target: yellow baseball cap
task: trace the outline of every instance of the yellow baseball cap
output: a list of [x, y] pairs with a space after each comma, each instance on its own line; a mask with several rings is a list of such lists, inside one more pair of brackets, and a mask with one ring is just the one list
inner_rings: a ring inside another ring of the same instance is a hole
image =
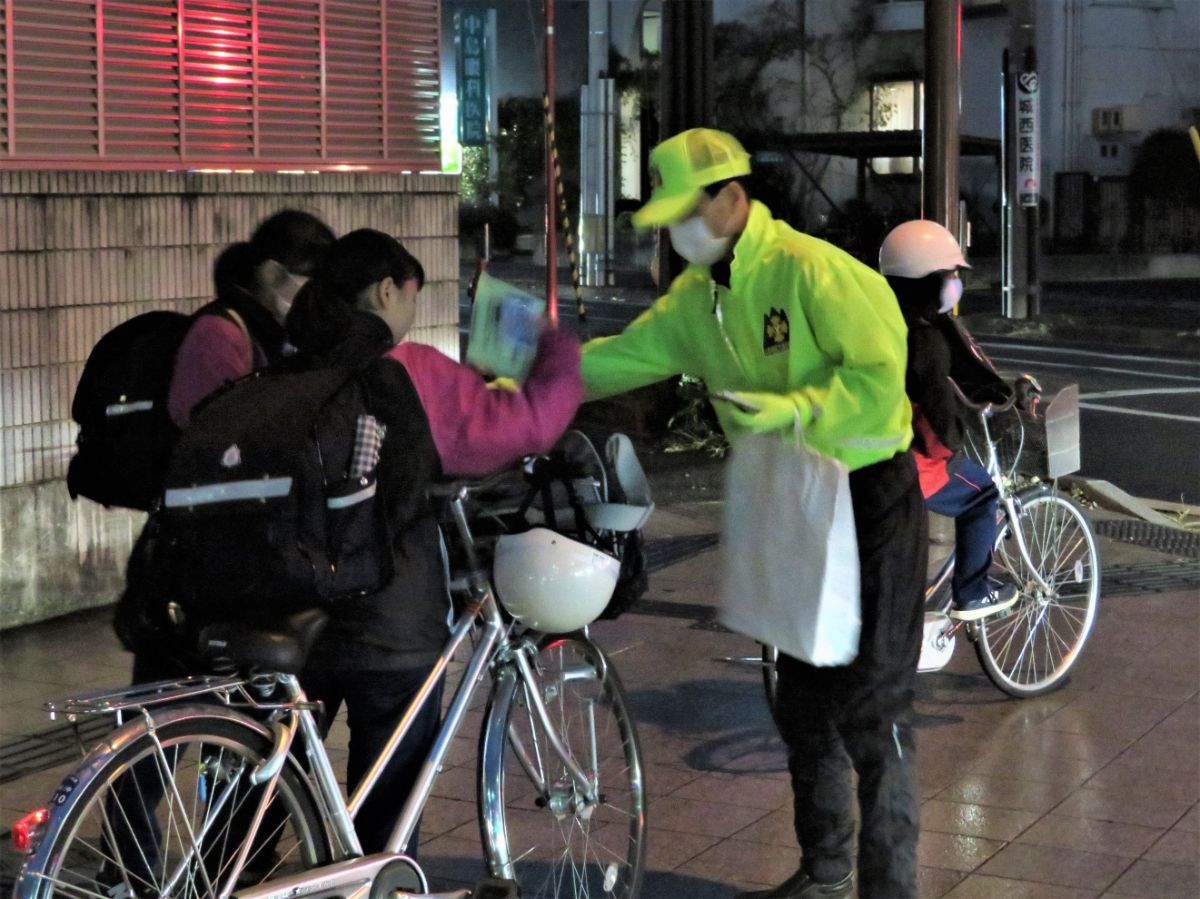
[[650, 200], [633, 214], [633, 224], [638, 227], [664, 226], [675, 223], [691, 211], [705, 186], [728, 179], [750, 174], [750, 156], [735, 137], [724, 132], [705, 128], [695, 128], [680, 133], [662, 142], [651, 151], [649, 161], [651, 180], [653, 188]]

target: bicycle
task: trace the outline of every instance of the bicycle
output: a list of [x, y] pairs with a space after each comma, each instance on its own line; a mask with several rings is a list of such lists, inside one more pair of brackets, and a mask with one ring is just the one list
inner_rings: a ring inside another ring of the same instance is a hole
[[[478, 895], [542, 897], [608, 895], [630, 899], [638, 894], [644, 861], [646, 800], [639, 743], [617, 672], [586, 628], [600, 609], [590, 610], [572, 634], [543, 634], [510, 615], [497, 595], [487, 564], [501, 539], [475, 535], [467, 505], [481, 504], [474, 520], [493, 522], [512, 515], [512, 495], [499, 488], [510, 476], [440, 490], [449, 508], [448, 533], [466, 565], [452, 585], [462, 610], [437, 662], [375, 763], [349, 799], [344, 799], [319, 733], [315, 705], [306, 700], [296, 675], [328, 615], [315, 609], [297, 613], [270, 632], [231, 623], [211, 625], [200, 636], [240, 673], [207, 675], [79, 696], [49, 706], [53, 715], [114, 714], [119, 725], [56, 790], [13, 892], [20, 899], [118, 899], [153, 896], [265, 899], [336, 896], [375, 899], [422, 896], [467, 899], [467, 890], [432, 894], [421, 866], [405, 852], [447, 753], [486, 674], [492, 677], [478, 743], [477, 793], [484, 858], [493, 882]], [[444, 720], [383, 852], [364, 857], [352, 821], [415, 717], [465, 644], [473, 645]], [[650, 509], [594, 501], [584, 509], [596, 519], [643, 523]], [[526, 464], [520, 489], [538, 488], [538, 465]], [[615, 558], [592, 560], [606, 572], [615, 572]], [[499, 490], [501, 509], [484, 507]]]
[[[1056, 482], [1033, 484], [1014, 492], [1008, 484], [1018, 472], [1025, 441], [1024, 427], [1017, 416], [1019, 438], [1010, 466], [1002, 466], [997, 443], [989, 424], [997, 415], [1014, 410], [1016, 392], [1000, 403], [973, 403], [959, 391], [959, 398], [976, 416], [980, 426], [972, 448], [998, 488], [1000, 519], [994, 551], [994, 576], [1017, 584], [1021, 594], [1013, 608], [967, 623], [949, 617], [954, 551], [949, 554], [925, 588], [925, 627], [918, 672], [941, 671], [953, 655], [957, 633], [965, 631], [987, 676], [999, 690], [1018, 698], [1035, 697], [1062, 685], [1091, 634], [1100, 596], [1101, 569], [1094, 530], [1079, 505], [1058, 490]], [[1078, 432], [1078, 389], [1061, 391], [1044, 413]], [[775, 706], [777, 649], [763, 644], [760, 658], [733, 659], [760, 663], [769, 707]], [[1078, 468], [1077, 459], [1056, 477]], [[1048, 455], [1059, 448], [1047, 445]]]

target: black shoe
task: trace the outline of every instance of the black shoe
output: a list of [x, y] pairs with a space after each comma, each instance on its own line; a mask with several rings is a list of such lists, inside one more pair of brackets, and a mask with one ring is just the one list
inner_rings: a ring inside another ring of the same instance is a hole
[[847, 899], [853, 895], [852, 875], [848, 874], [842, 880], [830, 884], [815, 882], [802, 868], [781, 884], [771, 889], [738, 893], [734, 899]]
[[1020, 594], [1017, 586], [1009, 584], [998, 587], [982, 597], [977, 599], [955, 604], [948, 613], [950, 617], [958, 620], [971, 621], [986, 617], [1008, 609], [1016, 603]]

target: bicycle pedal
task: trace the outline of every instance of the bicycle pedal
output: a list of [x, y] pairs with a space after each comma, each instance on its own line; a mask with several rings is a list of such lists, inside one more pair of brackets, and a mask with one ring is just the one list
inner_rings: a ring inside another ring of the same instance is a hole
[[471, 894], [471, 899], [520, 899], [519, 885], [516, 881], [488, 877], [478, 882]]
[[940, 670], [949, 662], [953, 654], [955, 645], [954, 629], [950, 620], [942, 613], [926, 612], [924, 623], [924, 630], [918, 665], [918, 672], [928, 672]]

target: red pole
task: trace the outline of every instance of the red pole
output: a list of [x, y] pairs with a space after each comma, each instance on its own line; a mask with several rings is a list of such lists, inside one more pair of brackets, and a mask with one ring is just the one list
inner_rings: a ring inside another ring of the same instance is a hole
[[546, 162], [546, 274], [547, 314], [551, 324], [557, 324], [558, 319], [557, 298], [557, 267], [556, 210], [557, 190], [554, 169], [553, 153], [555, 118], [554, 113], [555, 95], [554, 28], [554, 0], [544, 0], [545, 20], [545, 76], [546, 132], [545, 136]]

